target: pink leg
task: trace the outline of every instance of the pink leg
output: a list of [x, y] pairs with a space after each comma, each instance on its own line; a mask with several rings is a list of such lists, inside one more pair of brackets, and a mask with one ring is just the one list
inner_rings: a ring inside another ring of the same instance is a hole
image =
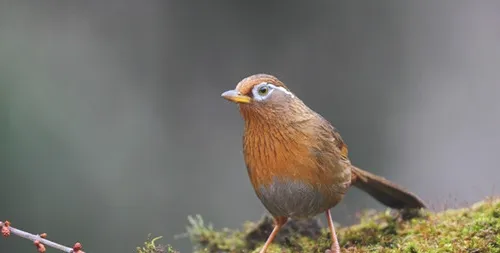
[[331, 231], [332, 243], [331, 250], [327, 250], [327, 252], [336, 253], [340, 253], [340, 248], [336, 234], [331, 215], [329, 208], [326, 212], [326, 215], [330, 231]]
[[272, 242], [276, 236], [281, 227], [287, 222], [288, 218], [286, 217], [275, 217], [275, 226], [273, 230], [269, 236], [266, 242], [260, 251], [260, 253], [265, 253], [267, 249]]

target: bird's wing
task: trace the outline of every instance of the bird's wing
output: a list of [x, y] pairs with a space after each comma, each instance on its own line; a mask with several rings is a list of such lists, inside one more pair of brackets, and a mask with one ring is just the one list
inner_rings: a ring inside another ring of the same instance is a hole
[[330, 138], [327, 138], [332, 141], [339, 156], [342, 160], [348, 161], [348, 147], [347, 145], [342, 138], [339, 132], [330, 122], [325, 119], [320, 115], [319, 116], [321, 123], [322, 129], [319, 131], [323, 132], [323, 138], [325, 134], [326, 135]]
[[335, 146], [339, 149], [340, 153], [342, 159], [347, 160], [348, 160], [348, 149], [347, 145], [343, 140], [339, 132], [333, 125], [329, 124], [331, 128], [331, 130], [334, 140]]
[[350, 162], [348, 158], [348, 150], [347, 146], [340, 135], [337, 129], [332, 126], [329, 122], [321, 118], [321, 122], [317, 122], [320, 124], [315, 124], [315, 148], [314, 157], [318, 170], [313, 171], [317, 179], [330, 187], [329, 189], [342, 194], [346, 192], [351, 180], [351, 175]]

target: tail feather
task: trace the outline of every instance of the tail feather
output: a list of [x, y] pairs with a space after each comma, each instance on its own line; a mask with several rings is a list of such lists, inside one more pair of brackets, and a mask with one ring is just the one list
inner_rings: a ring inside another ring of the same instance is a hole
[[352, 184], [370, 195], [380, 202], [389, 207], [394, 209], [417, 208], [426, 208], [425, 203], [418, 197], [414, 194], [406, 190], [400, 186], [382, 177], [373, 174], [356, 167], [352, 166], [353, 177]]

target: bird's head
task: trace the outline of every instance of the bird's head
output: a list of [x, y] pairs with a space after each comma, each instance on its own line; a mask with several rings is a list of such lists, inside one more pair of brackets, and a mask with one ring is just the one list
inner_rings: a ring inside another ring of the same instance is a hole
[[220, 95], [224, 98], [239, 105], [241, 114], [246, 121], [252, 118], [259, 118], [269, 120], [280, 118], [281, 119], [291, 116], [295, 113], [303, 112], [307, 107], [287, 88], [285, 84], [275, 77], [267, 74], [256, 74], [245, 78], [239, 82], [234, 90], [229, 90]]

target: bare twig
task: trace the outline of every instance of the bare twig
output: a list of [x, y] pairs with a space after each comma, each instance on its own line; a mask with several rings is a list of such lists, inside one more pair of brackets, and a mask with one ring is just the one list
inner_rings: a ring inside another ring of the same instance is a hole
[[34, 243], [37, 248], [39, 252], [45, 252], [45, 248], [44, 245], [64, 252], [71, 253], [86, 253], [81, 250], [81, 244], [76, 242], [73, 248], [62, 245], [51, 241], [44, 238], [47, 234], [38, 235], [40, 234], [32, 234], [12, 227], [8, 221], [4, 222], [0, 221], [0, 226], [3, 236], [6, 237], [12, 234], [30, 240]]

